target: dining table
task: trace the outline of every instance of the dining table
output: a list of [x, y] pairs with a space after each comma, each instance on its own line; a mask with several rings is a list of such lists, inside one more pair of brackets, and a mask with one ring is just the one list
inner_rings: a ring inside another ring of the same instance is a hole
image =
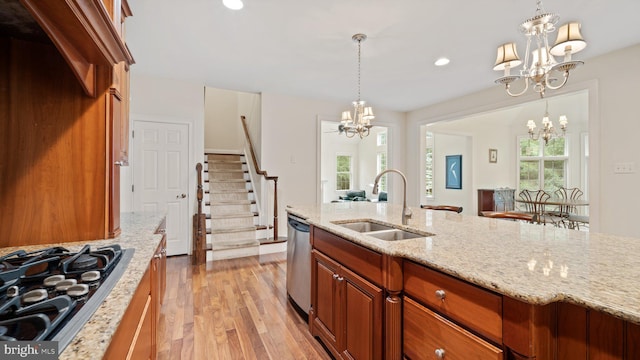
[[[527, 204], [534, 204], [536, 209], [538, 209], [538, 218], [539, 223], [544, 223], [548, 220], [558, 227], [561, 224], [565, 224], [567, 219], [571, 216], [570, 210], [580, 206], [589, 206], [589, 200], [579, 199], [571, 199], [550, 197], [545, 200], [527, 199], [515, 199], [515, 202]], [[553, 206], [557, 208], [552, 211], [547, 211], [547, 206]]]

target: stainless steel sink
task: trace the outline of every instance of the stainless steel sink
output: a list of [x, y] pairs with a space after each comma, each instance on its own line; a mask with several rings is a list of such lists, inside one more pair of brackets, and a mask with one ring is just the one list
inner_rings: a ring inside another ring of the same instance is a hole
[[414, 232], [398, 229], [393, 226], [369, 221], [357, 221], [353, 222], [348, 222], [344, 223], [336, 222], [335, 224], [360, 233], [380, 239], [380, 240], [389, 241], [403, 240], [433, 236], [434, 234]]
[[395, 229], [391, 226], [385, 225], [377, 223], [365, 221], [357, 221], [359, 222], [342, 223], [336, 224], [344, 227], [361, 233], [368, 232], [384, 230], [390, 230]]
[[417, 233], [395, 229], [390, 230], [378, 231], [366, 233], [366, 235], [374, 237], [383, 240], [388, 241], [403, 240], [417, 238], [426, 237], [430, 235], [425, 235]]

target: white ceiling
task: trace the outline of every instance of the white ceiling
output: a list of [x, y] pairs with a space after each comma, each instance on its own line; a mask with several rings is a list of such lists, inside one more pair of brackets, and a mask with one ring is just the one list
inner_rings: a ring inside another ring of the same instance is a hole
[[[525, 46], [525, 37], [518, 32], [519, 23], [535, 14], [536, 0], [479, 0], [445, 1], [417, 0], [244, 0], [245, 8], [235, 12], [224, 7], [221, 0], [129, 0], [134, 16], [127, 20], [127, 41], [136, 61], [132, 72], [197, 82], [211, 87], [248, 92], [267, 92], [323, 100], [343, 101], [347, 105], [357, 97], [357, 45], [350, 39], [354, 33], [364, 33], [369, 37], [362, 45], [362, 98], [376, 108], [400, 111], [409, 111], [497, 85], [492, 82], [502, 74], [492, 70], [497, 46], [515, 40], [521, 53]], [[637, 22], [640, 0], [546, 0], [545, 10], [560, 14], [560, 23], [575, 20], [582, 22], [582, 33], [589, 46], [573, 58], [586, 60], [586, 65], [574, 71], [589, 71], [589, 58], [640, 42], [640, 27]], [[442, 69], [432, 64], [440, 56], [448, 56], [452, 63]], [[630, 59], [617, 70], [640, 63], [640, 59]]]

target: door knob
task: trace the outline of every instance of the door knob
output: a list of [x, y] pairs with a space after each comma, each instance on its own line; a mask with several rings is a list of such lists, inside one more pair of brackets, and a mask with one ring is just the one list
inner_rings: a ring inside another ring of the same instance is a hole
[[177, 195], [176, 198], [178, 199], [182, 198], [186, 198], [186, 194], [182, 193], [184, 194]]

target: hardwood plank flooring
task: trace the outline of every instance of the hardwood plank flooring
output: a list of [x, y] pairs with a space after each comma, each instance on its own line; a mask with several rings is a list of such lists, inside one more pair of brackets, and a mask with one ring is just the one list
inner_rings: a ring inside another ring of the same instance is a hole
[[298, 315], [289, 302], [286, 293], [286, 252], [266, 255], [216, 261], [193, 267], [188, 256], [171, 257], [167, 259], [167, 289], [158, 324], [158, 360], [193, 359], [261, 359], [285, 360], [290, 359], [331, 359], [320, 343], [310, 335], [307, 323]]

